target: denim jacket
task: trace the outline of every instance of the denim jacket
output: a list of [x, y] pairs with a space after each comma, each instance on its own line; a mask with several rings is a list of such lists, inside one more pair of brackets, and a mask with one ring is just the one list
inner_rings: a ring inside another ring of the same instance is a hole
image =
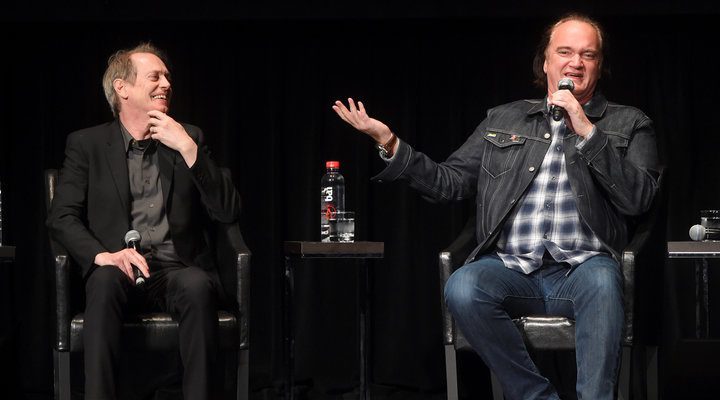
[[[505, 220], [535, 177], [551, 142], [551, 131], [548, 120], [547, 99], [518, 101], [492, 108], [467, 141], [444, 162], [437, 163], [402, 140], [393, 159], [384, 170], [372, 179], [380, 182], [403, 180], [429, 200], [435, 202], [461, 200], [476, 196], [476, 236], [478, 245], [468, 260], [492, 250]], [[587, 117], [596, 126], [594, 135], [579, 148], [574, 145], [564, 146], [567, 173], [576, 200], [580, 217], [599, 238], [617, 260], [628, 241], [627, 217], [638, 216], [648, 210], [656, 193], [659, 171], [657, 149], [652, 121], [639, 109], [608, 102], [602, 94], [596, 93], [592, 100], [583, 107]], [[566, 143], [578, 144], [582, 139], [570, 131], [565, 138]]]

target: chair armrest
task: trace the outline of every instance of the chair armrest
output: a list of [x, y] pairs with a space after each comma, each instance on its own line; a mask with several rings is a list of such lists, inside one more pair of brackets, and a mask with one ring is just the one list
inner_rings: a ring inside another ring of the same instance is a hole
[[237, 222], [231, 224], [220, 224], [217, 240], [217, 247], [220, 278], [228, 298], [234, 297], [237, 304], [240, 345], [241, 350], [249, 347], [250, 300], [250, 269], [251, 253], [244, 241]]
[[51, 241], [50, 246], [52, 250], [52, 260], [55, 271], [55, 326], [56, 330], [55, 345], [57, 351], [70, 351], [70, 308], [71, 298], [70, 269], [71, 259], [66, 250], [56, 243]]
[[444, 288], [450, 276], [456, 269], [462, 265], [476, 245], [475, 226], [475, 219], [473, 215], [468, 221], [458, 237], [445, 249], [439, 253], [439, 280], [441, 297], [440, 301], [441, 305], [443, 324], [443, 340], [445, 345], [453, 344], [455, 339], [453, 319], [444, 301]]

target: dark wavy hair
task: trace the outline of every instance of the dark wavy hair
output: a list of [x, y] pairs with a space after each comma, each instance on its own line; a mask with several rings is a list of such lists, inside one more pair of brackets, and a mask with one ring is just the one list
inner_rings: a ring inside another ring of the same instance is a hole
[[586, 23], [592, 26], [597, 31], [599, 46], [599, 52], [601, 71], [601, 75], [605, 77], [609, 77], [610, 73], [609, 65], [607, 61], [607, 44], [606, 35], [600, 24], [595, 20], [584, 14], [574, 12], [565, 15], [553, 23], [546, 27], [539, 43], [537, 47], [533, 62], [534, 84], [540, 88], [547, 89], [547, 77], [543, 69], [546, 58], [546, 51], [549, 45], [551, 37], [556, 28], [561, 24], [570, 21], [578, 21]]

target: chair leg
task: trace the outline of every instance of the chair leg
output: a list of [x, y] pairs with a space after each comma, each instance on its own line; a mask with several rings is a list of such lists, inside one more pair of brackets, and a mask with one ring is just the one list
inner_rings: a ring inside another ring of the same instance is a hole
[[493, 400], [503, 400], [504, 396], [502, 388], [496, 375], [491, 370], [491, 381]]
[[623, 346], [622, 351], [620, 372], [619, 376], [618, 391], [618, 400], [630, 400], [630, 396], [631, 390], [630, 384], [632, 372], [631, 370], [632, 352], [632, 348], [629, 346]]
[[457, 366], [456, 352], [454, 345], [450, 344], [445, 346], [445, 357], [446, 371], [447, 393], [447, 400], [459, 400]]
[[53, 350], [54, 360], [54, 384], [55, 400], [71, 400], [70, 375], [70, 352], [61, 352], [55, 349]]
[[249, 400], [249, 349], [243, 349], [238, 352], [237, 385], [237, 400]]
[[647, 400], [659, 400], [658, 381], [658, 346], [647, 346], [646, 351], [646, 364]]

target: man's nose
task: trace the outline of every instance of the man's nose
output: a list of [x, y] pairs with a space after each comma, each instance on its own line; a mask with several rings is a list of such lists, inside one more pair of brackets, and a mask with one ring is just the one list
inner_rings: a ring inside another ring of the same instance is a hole
[[160, 80], [160, 86], [164, 88], [169, 88], [171, 85], [169, 80], [163, 75]]
[[581, 55], [580, 54], [576, 54], [572, 56], [570, 64], [574, 67], [577, 68], [582, 68], [583, 64]]

